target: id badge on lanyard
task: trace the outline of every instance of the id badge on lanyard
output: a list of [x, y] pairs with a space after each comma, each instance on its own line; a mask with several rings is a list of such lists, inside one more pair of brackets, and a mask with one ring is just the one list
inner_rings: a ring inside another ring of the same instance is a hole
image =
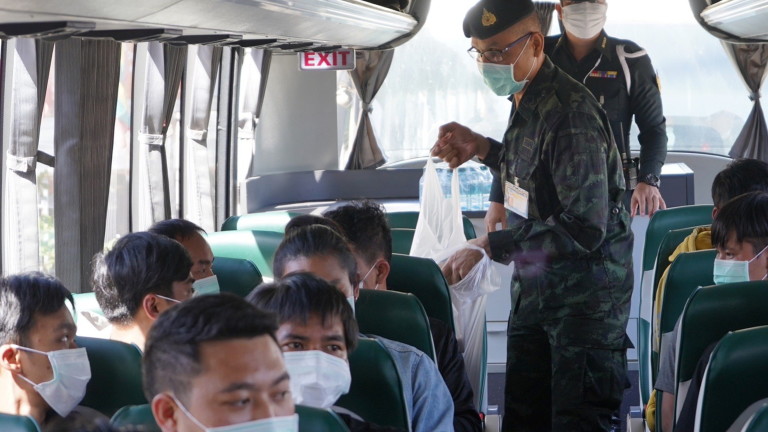
[[506, 181], [505, 185], [504, 202], [505, 208], [526, 219], [528, 218], [528, 204], [529, 192], [525, 190], [517, 185], [517, 180], [515, 177], [515, 182]]

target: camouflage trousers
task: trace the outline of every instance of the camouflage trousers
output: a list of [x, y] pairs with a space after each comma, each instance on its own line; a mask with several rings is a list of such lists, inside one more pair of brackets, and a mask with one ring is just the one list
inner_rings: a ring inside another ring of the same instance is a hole
[[[543, 308], [539, 291], [521, 292], [510, 315], [507, 334], [507, 363], [505, 389], [505, 404], [502, 431], [531, 432], [609, 431], [611, 416], [620, 408], [627, 374], [626, 348], [628, 340], [625, 336], [631, 292], [631, 287], [624, 295], [616, 296], [613, 301], [587, 302], [581, 308], [577, 302], [551, 309]], [[604, 289], [597, 283], [589, 287], [590, 297], [610, 298], [610, 288]]]

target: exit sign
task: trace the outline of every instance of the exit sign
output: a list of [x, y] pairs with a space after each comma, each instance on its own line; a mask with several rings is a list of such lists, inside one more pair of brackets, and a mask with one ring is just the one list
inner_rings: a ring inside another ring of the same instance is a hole
[[299, 53], [299, 68], [302, 70], [351, 70], [355, 68], [355, 51], [352, 49], [342, 49], [338, 50], [319, 52], [308, 51]]

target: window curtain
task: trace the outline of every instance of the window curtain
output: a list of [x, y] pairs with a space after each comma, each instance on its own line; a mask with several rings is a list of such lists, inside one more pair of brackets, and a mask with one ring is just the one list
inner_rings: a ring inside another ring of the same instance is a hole
[[241, 75], [240, 102], [238, 121], [238, 163], [236, 179], [238, 184], [247, 177], [254, 175], [253, 170], [255, 154], [255, 131], [258, 125], [268, 78], [272, 55], [271, 51], [259, 49], [251, 49], [244, 57]]
[[348, 143], [343, 147], [341, 161], [346, 161], [344, 169], [372, 169], [382, 165], [385, 161], [383, 154], [377, 142], [370, 118], [372, 101], [385, 80], [390, 68], [394, 54], [394, 50], [383, 50], [379, 51], [357, 51], [356, 56], [356, 68], [349, 72], [361, 102], [361, 114], [358, 121], [357, 132], [352, 143]]
[[36, 169], [40, 127], [54, 44], [50, 42], [31, 38], [18, 38], [8, 42], [8, 55], [6, 61], [6, 70], [10, 72], [6, 79], [12, 79], [10, 123], [8, 149], [6, 157], [6, 177], [5, 188], [7, 208], [4, 209], [4, 270], [6, 274], [39, 269], [38, 194], [37, 190]]
[[749, 98], [753, 101], [753, 107], [740, 133], [737, 137], [729, 153], [732, 158], [747, 158], [758, 159], [768, 162], [768, 129], [763, 110], [760, 103], [760, 90], [766, 75], [766, 67], [768, 63], [768, 44], [735, 44], [723, 41], [723, 45], [729, 56], [735, 64], [739, 72], [750, 92]]
[[184, 218], [194, 222], [207, 231], [215, 231], [213, 198], [214, 194], [211, 166], [209, 162], [208, 131], [211, 109], [221, 59], [222, 47], [200, 46], [190, 48], [197, 53], [189, 59], [191, 64], [187, 72], [188, 76], [185, 81], [190, 105], [189, 114], [186, 118], [186, 135], [185, 160], [183, 167], [187, 195], [185, 199], [186, 204]]
[[145, 103], [138, 136], [138, 140], [145, 157], [148, 173], [148, 195], [150, 203], [151, 222], [169, 219], [171, 215], [171, 201], [168, 160], [164, 144], [166, 135], [173, 111], [186, 60], [187, 46], [175, 46], [149, 41], [149, 58], [147, 64], [145, 88]]
[[56, 187], [55, 199], [56, 275], [73, 292], [90, 292], [91, 258], [103, 249], [106, 225], [120, 68], [121, 45], [116, 41], [72, 38], [57, 42], [55, 77], [55, 142], [56, 164], [54, 175]]
[[549, 34], [549, 30], [550, 30], [556, 3], [551, 2], [535, 1], [534, 6], [536, 11], [542, 28], [542, 32], [545, 36]]

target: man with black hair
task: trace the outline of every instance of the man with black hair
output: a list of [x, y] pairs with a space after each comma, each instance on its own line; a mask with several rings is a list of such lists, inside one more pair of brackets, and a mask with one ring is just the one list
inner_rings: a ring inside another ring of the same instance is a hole
[[[297, 228], [289, 231], [276, 251], [273, 264], [273, 273], [278, 280], [290, 274], [302, 272], [309, 272], [336, 287], [346, 298], [352, 308], [359, 293], [360, 285], [356, 261], [344, 237], [333, 229], [325, 225], [315, 224]], [[426, 432], [452, 430], [453, 404], [450, 394], [434, 362], [424, 353], [409, 345], [372, 335], [390, 352], [397, 366], [401, 379], [413, 432]]]
[[[325, 212], [323, 216], [336, 222], [341, 228], [350, 245], [358, 266], [362, 288], [387, 290], [386, 281], [391, 269], [392, 244], [390, 227], [383, 207], [377, 203], [367, 200], [352, 202]], [[459, 431], [482, 431], [482, 426], [479, 414], [473, 403], [473, 391], [466, 374], [463, 358], [458, 348], [458, 343], [453, 332], [444, 322], [430, 317], [429, 321], [435, 347], [438, 368], [451, 394], [454, 404], [454, 430]]]
[[352, 309], [339, 290], [327, 282], [309, 273], [296, 273], [286, 276], [275, 283], [263, 284], [252, 291], [245, 299], [259, 308], [277, 314], [279, 325], [277, 336], [291, 380], [291, 386], [294, 402], [322, 409], [333, 409], [353, 432], [397, 432], [397, 429], [368, 423], [346, 410], [333, 406], [339, 397], [349, 391], [351, 380], [348, 356], [358, 345], [358, 329]]
[[84, 348], [78, 348], [74, 341], [77, 327], [66, 305], [67, 300], [74, 310], [73, 296], [56, 278], [37, 273], [27, 273], [10, 276], [0, 279], [0, 395], [0, 413], [32, 417], [44, 432], [68, 430], [85, 426], [99, 419], [106, 419], [103, 415], [89, 408], [78, 406], [85, 394], [86, 386], [91, 376], [90, 365]]
[[190, 274], [192, 263], [185, 248], [175, 241], [163, 236], [146, 232], [130, 233], [119, 239], [110, 250], [99, 254], [94, 258], [93, 288], [98, 303], [107, 319], [113, 327], [110, 338], [134, 345], [143, 351], [145, 339], [150, 327], [160, 314], [176, 304], [192, 297], [194, 280]]
[[[646, 412], [646, 417], [650, 430], [655, 430], [656, 423], [660, 420], [665, 431], [670, 429], [672, 422], [672, 412], [674, 408], [674, 386], [670, 380], [674, 372], [668, 369], [668, 362], [674, 359], [674, 353], [663, 351], [673, 350], [677, 332], [660, 335], [660, 318], [658, 314], [662, 307], [667, 274], [670, 268], [666, 268], [659, 281], [655, 302], [655, 310], [657, 315], [653, 316], [654, 336], [654, 348], [666, 359], [666, 363], [660, 363], [658, 376]], [[717, 219], [720, 210], [732, 199], [745, 193], [756, 191], [768, 192], [768, 163], [755, 159], [739, 159], [731, 162], [715, 176], [711, 188], [711, 193], [714, 205], [712, 218]], [[711, 227], [707, 226], [694, 228], [691, 234], [682, 241], [669, 257], [670, 263], [681, 253], [713, 248]], [[666, 393], [662, 399], [661, 419], [656, 418], [656, 394], [657, 390]]]
[[[757, 191], [740, 195], [726, 203], [717, 213], [712, 225], [712, 242], [718, 252], [714, 263], [713, 278], [716, 284], [764, 280], [768, 277], [768, 192]], [[671, 404], [664, 404], [662, 411], [662, 430], [671, 431], [674, 417], [675, 385], [674, 372], [677, 347], [676, 343], [681, 322], [679, 318], [673, 331], [666, 335], [662, 343], [659, 371], [655, 387], [664, 392], [663, 401], [671, 400]], [[699, 390], [705, 369], [716, 342], [707, 348], [700, 358], [674, 430], [686, 432], [693, 431]]]
[[170, 310], [158, 318], [148, 335], [145, 354], [143, 358], [143, 385], [157, 423], [164, 432], [181, 432], [207, 430], [236, 424], [243, 430], [265, 430], [298, 431], [298, 425], [290, 390], [290, 380], [275, 335], [277, 324], [274, 316], [258, 309], [238, 296], [225, 294], [196, 297]]
[[161, 235], [178, 241], [188, 252], [192, 261], [191, 275], [195, 280], [194, 287], [197, 294], [210, 294], [220, 292], [217, 279], [212, 270], [214, 257], [210, 246], [204, 237], [205, 231], [199, 226], [187, 220], [181, 219], [168, 219], [154, 224], [149, 228], [148, 232]]

